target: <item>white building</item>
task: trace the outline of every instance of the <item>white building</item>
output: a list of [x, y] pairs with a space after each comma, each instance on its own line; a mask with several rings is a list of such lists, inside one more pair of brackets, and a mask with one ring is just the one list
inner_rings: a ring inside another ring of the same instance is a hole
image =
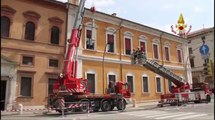
[[193, 83], [194, 82], [201, 82], [205, 81], [212, 85], [213, 85], [214, 81], [214, 66], [212, 66], [212, 75], [205, 75], [203, 72], [203, 67], [204, 69], [203, 63], [204, 65], [204, 59], [202, 59], [202, 56], [199, 50], [202, 45], [203, 45], [203, 41], [205, 41], [205, 46], [206, 44], [209, 48], [209, 59], [211, 59], [214, 64], [214, 27], [210, 27], [212, 28], [204, 28], [190, 33], [187, 37], [187, 38], [189, 41], [188, 47], [189, 47], [190, 58], [190, 62], [192, 70]]

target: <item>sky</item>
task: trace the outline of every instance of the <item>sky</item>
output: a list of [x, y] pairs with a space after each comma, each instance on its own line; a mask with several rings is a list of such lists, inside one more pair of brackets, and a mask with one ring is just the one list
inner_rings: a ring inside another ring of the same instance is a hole
[[[187, 24], [187, 26], [186, 30], [188, 30], [190, 25], [192, 26], [191, 32], [204, 28], [214, 27], [214, 0], [86, 0], [85, 6], [86, 8], [90, 8], [91, 6], [95, 6], [96, 10], [104, 13], [109, 14], [116, 13], [118, 17], [125, 19], [145, 25], [151, 27], [170, 33], [175, 34], [171, 32], [171, 25], [174, 25], [173, 26], [176, 31], [175, 25], [177, 24], [180, 14], [181, 13], [182, 13], [184, 18], [185, 24]], [[67, 2], [67, 0], [56, 0], [58, 1]]]

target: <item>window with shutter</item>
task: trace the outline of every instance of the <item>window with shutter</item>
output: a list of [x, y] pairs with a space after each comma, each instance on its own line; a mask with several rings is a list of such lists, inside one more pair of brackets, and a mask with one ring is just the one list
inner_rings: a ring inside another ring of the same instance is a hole
[[178, 56], [178, 62], [181, 63], [182, 61], [181, 54], [181, 50], [177, 50]]
[[125, 53], [126, 55], [130, 55], [131, 53], [131, 39], [127, 38], [125, 38]]
[[140, 47], [141, 51], [145, 53], [146, 52], [145, 47], [146, 49], [145, 42], [141, 41], [140, 41]]
[[169, 48], [167, 47], [165, 47], [165, 58], [168, 62], [169, 60]]
[[155, 59], [158, 59], [158, 45], [154, 44], [153, 43], [154, 56]]
[[107, 41], [109, 45], [108, 53], [109, 52], [114, 52], [114, 35], [110, 34], [107, 34], [107, 40], [109, 41]]

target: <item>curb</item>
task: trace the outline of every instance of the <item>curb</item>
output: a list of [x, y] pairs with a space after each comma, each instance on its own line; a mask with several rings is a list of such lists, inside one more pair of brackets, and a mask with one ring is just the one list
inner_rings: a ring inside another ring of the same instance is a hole
[[[28, 111], [41, 110], [47, 110], [49, 109], [42, 108], [40, 109], [24, 109], [21, 111]], [[18, 109], [15, 109], [13, 110], [5, 110], [0, 112], [18, 112], [22, 110]], [[50, 110], [51, 110], [51, 109], [50, 108]]]
[[[134, 106], [133, 108], [133, 104], [131, 104], [131, 103], [127, 105], [126, 110], [130, 111], [131, 110], [149, 109], [156, 108], [157, 106], [157, 101], [156, 103], [152, 103], [148, 102], [150, 103], [137, 103], [135, 108]], [[35, 113], [33, 112], [38, 111], [36, 112], [40, 111], [44, 114], [45, 114], [44, 111], [46, 112], [49, 111], [50, 112], [54, 110], [55, 109], [51, 109], [41, 108], [39, 109], [23, 109], [23, 112], [25, 113], [19, 114], [22, 115], [26, 113], [29, 112]], [[15, 115], [13, 114], [19, 115], [18, 113], [13, 113], [15, 112], [19, 112], [22, 110], [17, 109], [15, 110], [9, 110], [1, 111], [2, 115]], [[45, 111], [46, 109], [47, 111]]]

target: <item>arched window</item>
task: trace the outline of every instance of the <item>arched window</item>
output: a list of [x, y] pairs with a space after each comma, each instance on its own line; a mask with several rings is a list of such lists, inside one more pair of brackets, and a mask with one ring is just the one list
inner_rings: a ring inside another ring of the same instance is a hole
[[107, 52], [110, 52], [115, 53], [116, 51], [116, 30], [113, 28], [110, 27], [106, 28], [106, 44], [109, 44], [109, 47], [107, 48]]
[[89, 22], [85, 24], [85, 48], [91, 50], [96, 50], [96, 49], [97, 39], [96, 41], [97, 30], [98, 26], [94, 23], [93, 22]]
[[128, 31], [124, 33], [124, 52], [125, 50], [124, 54], [126, 55], [130, 55], [133, 49], [133, 40], [132, 40], [134, 35], [130, 32], [128, 32]]
[[54, 25], [51, 29], [51, 43], [54, 44], [59, 44], [59, 28], [55, 26]]
[[1, 19], [1, 37], [9, 37], [10, 25], [10, 19], [8, 17], [4, 16], [2, 16]]
[[26, 23], [25, 32], [25, 39], [30, 40], [34, 40], [35, 32], [35, 24], [32, 22], [28, 22]]

